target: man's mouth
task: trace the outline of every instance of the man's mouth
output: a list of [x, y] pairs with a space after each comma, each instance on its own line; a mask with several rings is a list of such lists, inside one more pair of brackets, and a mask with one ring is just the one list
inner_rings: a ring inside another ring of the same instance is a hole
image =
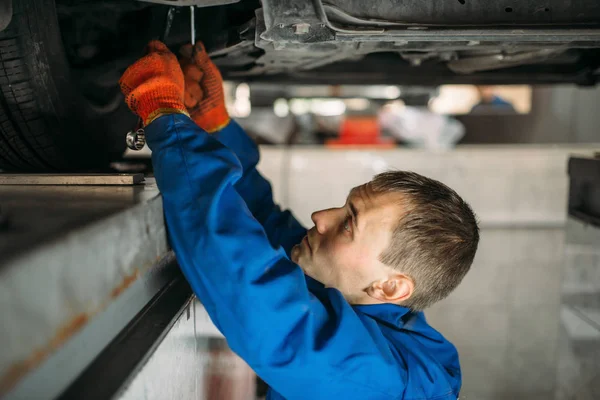
[[309, 242], [308, 237], [309, 236], [305, 236], [303, 239], [303, 243], [304, 241], [305, 243], [311, 252], [312, 254], [312, 248]]

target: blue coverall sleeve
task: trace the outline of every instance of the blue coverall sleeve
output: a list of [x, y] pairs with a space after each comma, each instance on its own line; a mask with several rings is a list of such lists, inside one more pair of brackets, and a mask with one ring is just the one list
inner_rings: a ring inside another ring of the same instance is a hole
[[161, 191], [168, 232], [181, 269], [211, 318], [226, 338], [230, 347], [240, 356], [276, 391], [288, 399], [390, 399], [403, 397], [398, 390], [406, 377], [389, 355], [389, 349], [377, 345], [368, 329], [337, 290], [324, 288], [317, 294], [309, 293], [302, 269], [288, 258], [282, 249], [271, 246], [263, 227], [253, 216], [243, 199], [233, 186], [242, 177], [242, 166], [234, 153], [183, 115], [167, 115], [159, 118], [146, 128], [147, 141], [151, 149], [156, 180]]
[[282, 211], [279, 206], [274, 203], [271, 185], [260, 173], [256, 167], [260, 159], [259, 150], [256, 144], [233, 119], [225, 128], [213, 134], [218, 140], [235, 153], [243, 169], [242, 177], [238, 180], [234, 186], [247, 205], [253, 215], [262, 225], [271, 243], [275, 247], [282, 246], [289, 257], [292, 246], [299, 243], [306, 233], [306, 228], [302, 226], [288, 210]]

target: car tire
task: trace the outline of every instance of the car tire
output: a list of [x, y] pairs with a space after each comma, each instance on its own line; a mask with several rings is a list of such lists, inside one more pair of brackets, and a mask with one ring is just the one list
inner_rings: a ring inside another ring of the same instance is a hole
[[11, 23], [0, 35], [0, 169], [8, 171], [71, 171], [107, 168], [110, 160], [121, 155], [125, 149], [124, 134], [135, 125], [136, 118], [126, 109], [115, 78], [101, 94], [90, 101], [78, 88], [63, 48], [55, 4], [55, 0], [13, 0], [14, 9]]

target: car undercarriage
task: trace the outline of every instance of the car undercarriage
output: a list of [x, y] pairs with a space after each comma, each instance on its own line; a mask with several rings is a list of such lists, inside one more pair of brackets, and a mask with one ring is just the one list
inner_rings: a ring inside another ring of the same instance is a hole
[[[596, 85], [600, 75], [600, 5], [594, 0], [569, 1], [549, 0], [529, 2], [456, 0], [367, 2], [352, 0], [261, 0], [22, 0], [1, 0], [0, 43], [3, 125], [0, 137], [0, 169], [23, 171], [74, 170], [104, 168], [124, 151], [123, 135], [135, 125], [135, 120], [124, 105], [117, 81], [127, 67], [143, 54], [146, 43], [161, 36], [169, 8], [174, 12], [172, 28], [165, 42], [174, 51], [190, 40], [190, 11], [195, 14], [196, 38], [203, 41], [225, 79], [238, 82], [265, 82], [283, 84], [419, 85], [433, 87], [446, 83], [475, 84], [544, 84], [569, 83], [584, 86]], [[82, 144], [79, 136], [86, 131], [86, 143]]]

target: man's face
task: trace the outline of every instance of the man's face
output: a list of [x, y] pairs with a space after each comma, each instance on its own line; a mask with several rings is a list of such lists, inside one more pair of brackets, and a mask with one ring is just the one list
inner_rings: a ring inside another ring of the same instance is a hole
[[330, 287], [338, 289], [351, 304], [365, 304], [372, 300], [365, 292], [373, 282], [384, 279], [389, 275], [390, 268], [381, 263], [378, 258], [389, 245], [393, 231], [403, 211], [401, 195], [396, 193], [376, 193], [371, 190], [369, 183], [355, 188], [351, 191], [344, 206], [315, 212], [311, 215], [315, 226], [309, 230], [306, 237], [292, 249], [291, 259], [299, 265], [307, 275]]

